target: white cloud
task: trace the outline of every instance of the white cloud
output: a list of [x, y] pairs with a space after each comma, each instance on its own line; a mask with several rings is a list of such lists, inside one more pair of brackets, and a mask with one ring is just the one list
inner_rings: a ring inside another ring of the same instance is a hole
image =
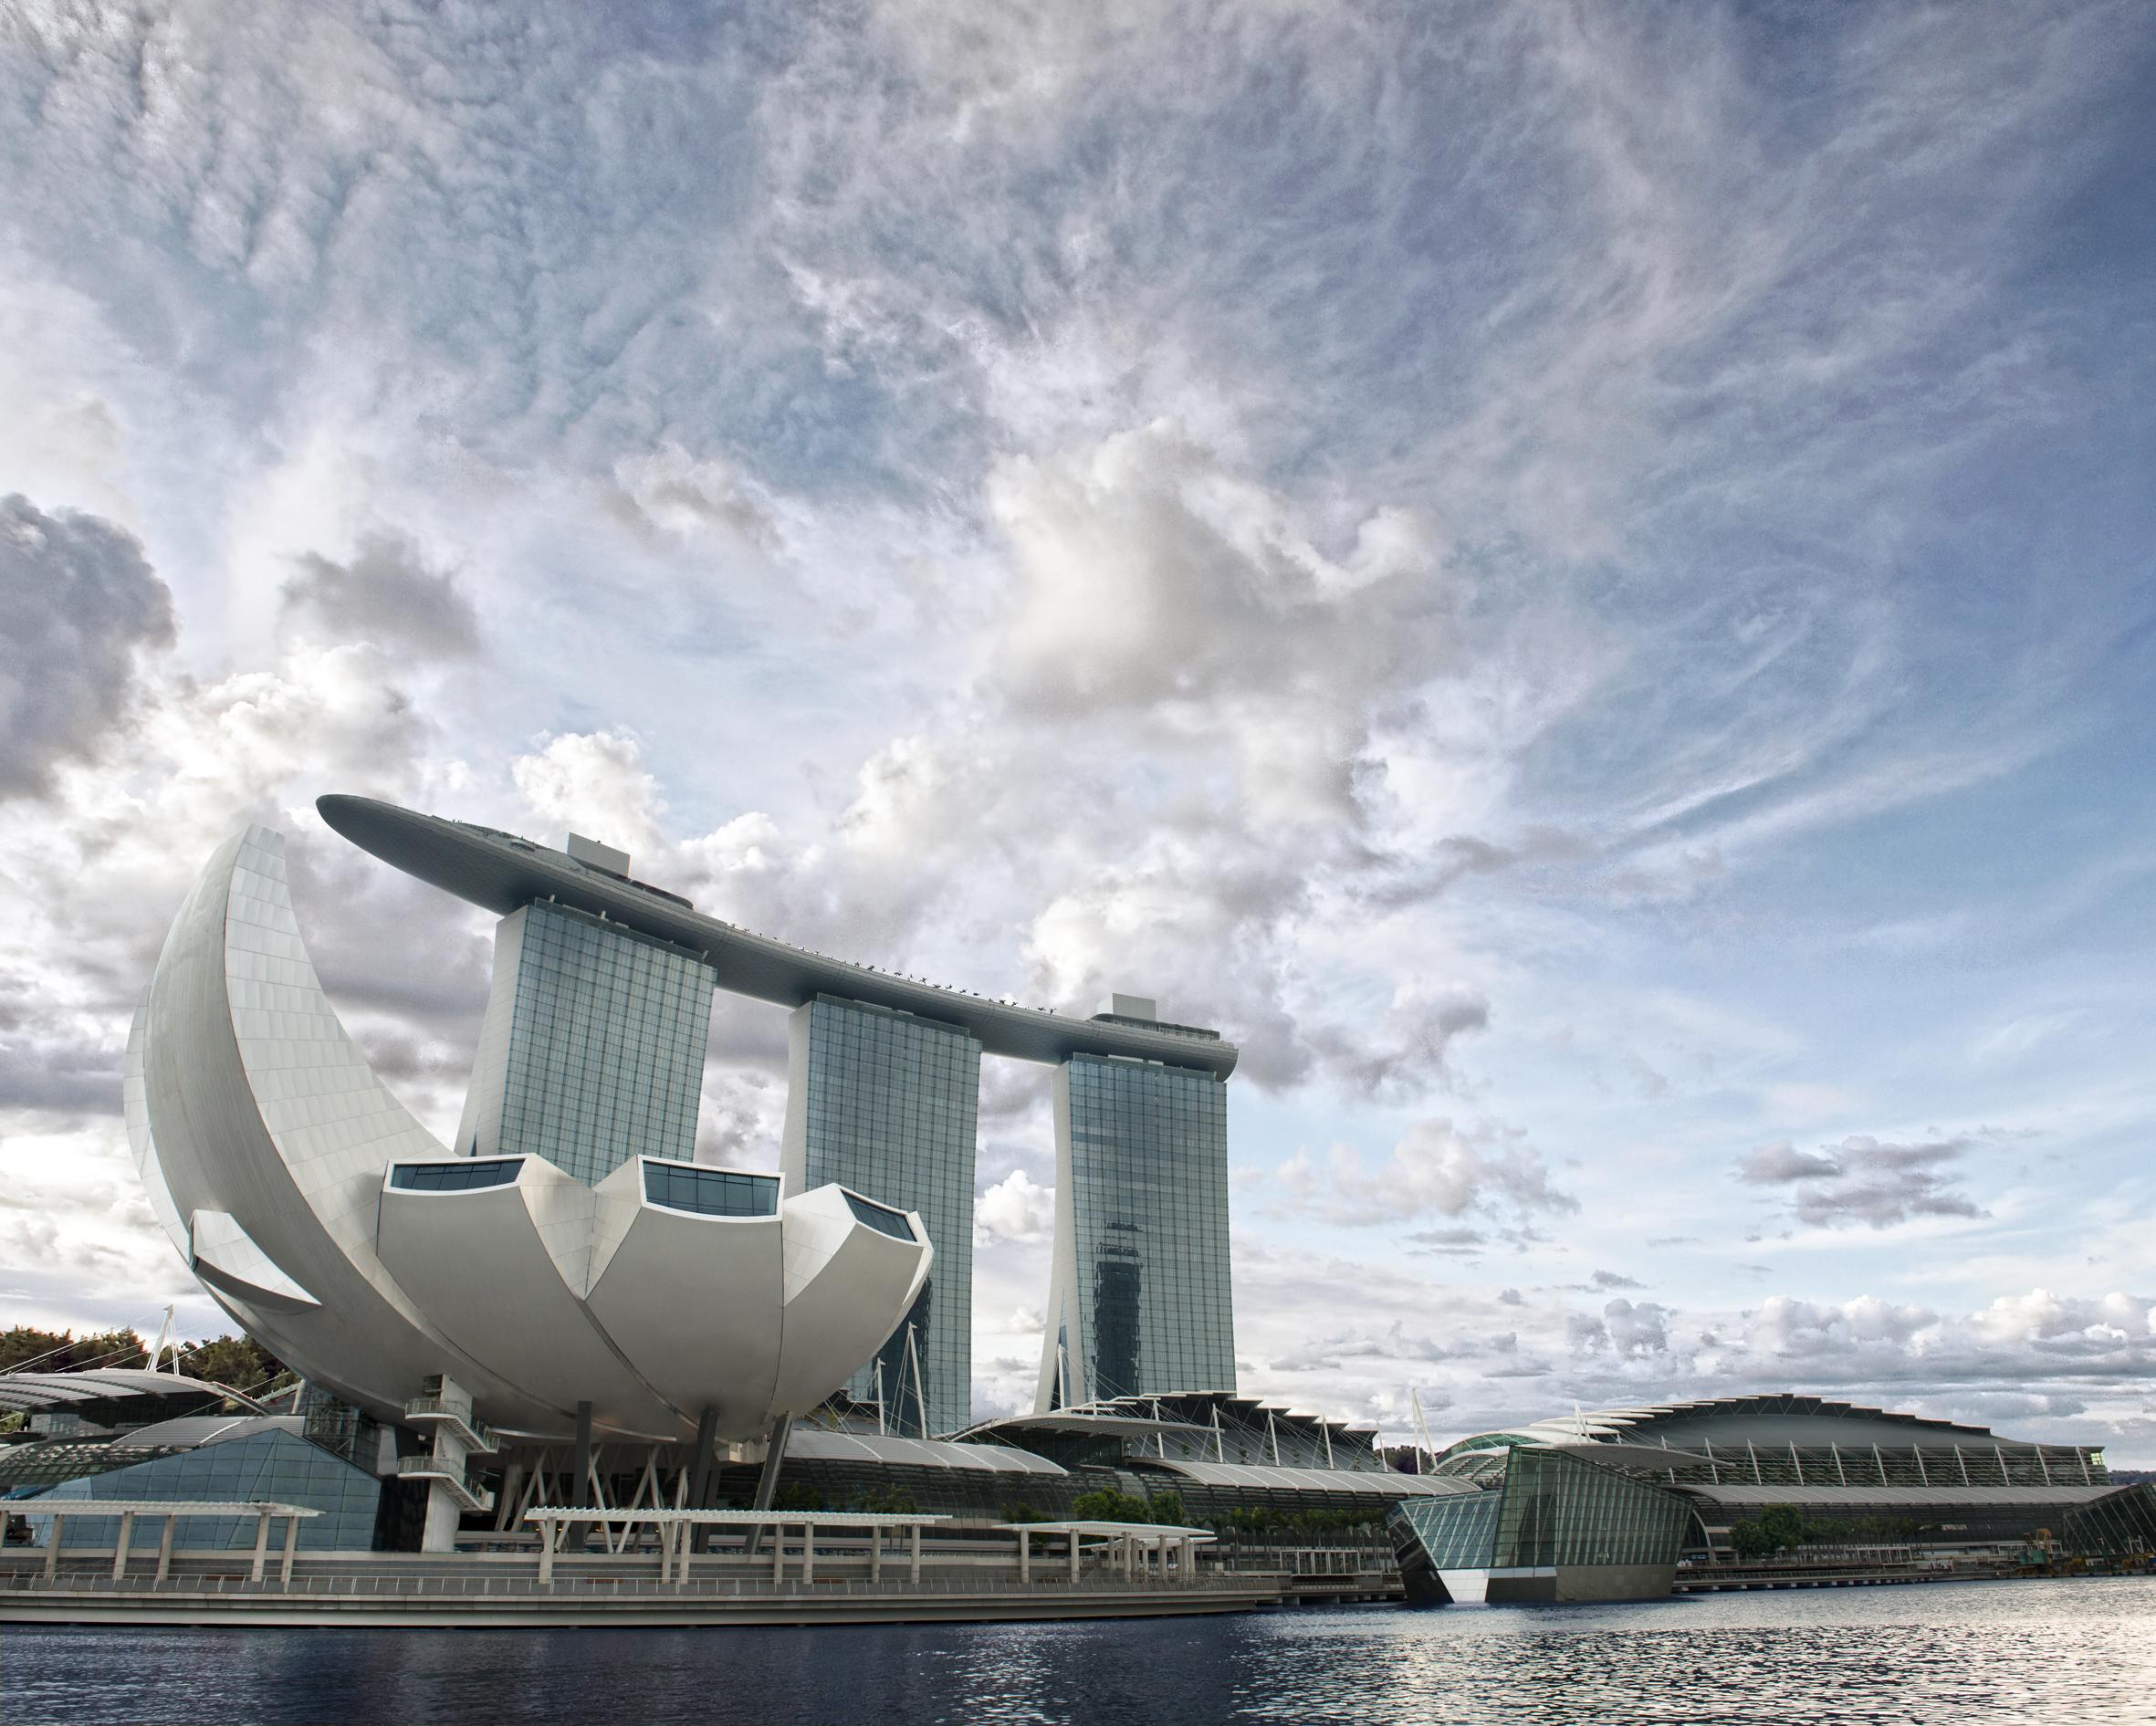
[[1038, 1242], [1049, 1239], [1054, 1224], [1054, 1191], [1039, 1186], [1023, 1168], [1016, 1169], [977, 1197], [975, 1211], [975, 1245], [987, 1246], [999, 1241]]
[[1331, 1222], [1350, 1225], [1404, 1223], [1427, 1216], [1458, 1218], [1473, 1214], [1506, 1219], [1522, 1228], [1540, 1218], [1576, 1211], [1577, 1201], [1553, 1185], [1547, 1167], [1534, 1150], [1490, 1127], [1461, 1129], [1441, 1117], [1415, 1123], [1377, 1169], [1369, 1169], [1358, 1151], [1336, 1144], [1323, 1160], [1301, 1149], [1276, 1171], [1276, 1184], [1287, 1201], [1298, 1210]]

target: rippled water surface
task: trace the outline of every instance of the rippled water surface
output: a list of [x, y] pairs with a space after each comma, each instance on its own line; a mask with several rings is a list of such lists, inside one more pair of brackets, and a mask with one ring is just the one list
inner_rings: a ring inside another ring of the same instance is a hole
[[1173, 1726], [1223, 1720], [1397, 1722], [1872, 1722], [2046, 1721], [2064, 1726], [2156, 1722], [2156, 1578], [1746, 1594], [1622, 1606], [1412, 1610], [1396, 1607], [1321, 1608], [1223, 1618], [1035, 1626], [621, 1631], [0, 1630], [0, 1721], [1078, 1721]]

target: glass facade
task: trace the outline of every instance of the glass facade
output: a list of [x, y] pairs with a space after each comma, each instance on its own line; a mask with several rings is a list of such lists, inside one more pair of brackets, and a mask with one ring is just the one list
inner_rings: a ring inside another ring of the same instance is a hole
[[780, 1178], [768, 1175], [696, 1167], [687, 1165], [648, 1162], [644, 1166], [645, 1197], [652, 1203], [706, 1216], [762, 1217], [777, 1215], [780, 1197]]
[[1470, 1494], [1404, 1501], [1394, 1512], [1396, 1536], [1409, 1531], [1433, 1569], [1507, 1569], [1562, 1566], [1674, 1565], [1686, 1542], [1692, 1513], [1685, 1500], [1626, 1476], [1555, 1451], [1509, 1449], [1502, 1482]]
[[[44, 1496], [48, 1500], [193, 1500], [230, 1502], [274, 1501], [316, 1509], [323, 1513], [299, 1522], [297, 1546], [306, 1551], [365, 1551], [372, 1545], [382, 1484], [373, 1475], [306, 1439], [282, 1430], [267, 1430], [63, 1483]], [[247, 1548], [256, 1539], [257, 1519], [193, 1516], [181, 1519], [175, 1543], [182, 1547]], [[77, 1522], [65, 1529], [66, 1546], [111, 1546], [116, 1523], [103, 1521]], [[281, 1543], [282, 1526], [272, 1536]]]
[[1205, 1072], [1116, 1058], [1078, 1055], [1057, 1070], [1054, 1082], [1059, 1184], [1055, 1275], [1041, 1403], [1043, 1408], [1133, 1395], [1236, 1390], [1230, 1250], [1225, 1084]]
[[597, 1182], [636, 1154], [692, 1161], [716, 972], [696, 955], [566, 907], [540, 902], [505, 917], [497, 930], [494, 979], [457, 1149], [467, 1155], [534, 1154], [588, 1182]]
[[[781, 1166], [794, 1193], [835, 1182], [880, 1204], [919, 1213], [936, 1256], [928, 1281], [906, 1319], [846, 1389], [860, 1400], [874, 1400], [879, 1381], [892, 1429], [905, 1434], [958, 1430], [971, 1419], [971, 1271], [980, 1042], [958, 1026], [821, 995], [794, 1012], [790, 1023], [790, 1078]], [[908, 1349], [908, 1327], [919, 1363], [918, 1384]]]

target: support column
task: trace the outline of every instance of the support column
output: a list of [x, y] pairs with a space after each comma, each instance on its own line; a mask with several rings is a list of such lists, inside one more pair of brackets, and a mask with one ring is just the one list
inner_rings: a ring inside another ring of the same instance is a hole
[[55, 1514], [50, 1519], [47, 1535], [47, 1553], [44, 1574], [47, 1582], [53, 1581], [57, 1577], [66, 1521], [65, 1515]]
[[[591, 1492], [590, 1482], [592, 1468], [592, 1405], [588, 1401], [581, 1401], [576, 1405], [574, 1434], [570, 1468], [571, 1482], [567, 1497], [573, 1507]], [[588, 1535], [589, 1523], [573, 1522], [568, 1524], [565, 1550], [581, 1551]]]
[[921, 1547], [921, 1526], [916, 1522], [910, 1526], [909, 1563], [910, 1581], [917, 1585], [920, 1580]]
[[539, 1582], [550, 1586], [552, 1583], [556, 1537], [558, 1531], [557, 1521], [552, 1516], [539, 1519], [539, 1526], [541, 1543], [539, 1564]]
[[[753, 1508], [759, 1512], [769, 1512], [772, 1507], [791, 1427], [791, 1416], [781, 1416], [774, 1422], [767, 1439], [767, 1453], [759, 1473]], [[758, 1549], [757, 1543], [762, 1538], [763, 1524], [751, 1529], [748, 1551], [752, 1557]], [[782, 1525], [773, 1523], [774, 1538], [779, 1536]]]
[[1022, 1528], [1018, 1532], [1018, 1573], [1021, 1585], [1031, 1585], [1031, 1533]]
[[1069, 1579], [1074, 1583], [1079, 1579], [1081, 1556], [1081, 1534], [1073, 1528], [1068, 1534], [1068, 1568]]
[[782, 1583], [784, 1575], [784, 1554], [785, 1545], [783, 1523], [772, 1523], [771, 1530], [773, 1540], [773, 1564], [772, 1578], [775, 1585]]
[[[707, 1405], [700, 1411], [687, 1498], [687, 1508], [698, 1510], [712, 1508], [709, 1501], [715, 1484], [714, 1453], [717, 1416], [717, 1405]], [[706, 1549], [709, 1532], [709, 1525], [698, 1524], [691, 1531], [689, 1550], [700, 1553]]]
[[160, 1540], [155, 1581], [161, 1584], [168, 1579], [175, 1538], [176, 1524], [179, 1519], [176, 1514], [166, 1513]]
[[872, 1585], [880, 1586], [883, 1550], [886, 1531], [883, 1524], [876, 1524], [870, 1529], [870, 1564]]
[[814, 1553], [815, 1523], [803, 1522], [803, 1545], [801, 1579], [804, 1584], [812, 1584], [814, 1579]]
[[285, 1537], [279, 1570], [281, 1585], [288, 1589], [292, 1578], [298, 1532], [300, 1519], [298, 1515], [287, 1515]]
[[261, 1583], [265, 1576], [271, 1512], [266, 1509], [258, 1513], [256, 1536], [253, 1552], [251, 1570], [251, 1581]]
[[124, 1579], [125, 1568], [132, 1536], [135, 1515], [134, 1512], [126, 1512], [121, 1514], [115, 1547], [112, 1577], [117, 1582]]

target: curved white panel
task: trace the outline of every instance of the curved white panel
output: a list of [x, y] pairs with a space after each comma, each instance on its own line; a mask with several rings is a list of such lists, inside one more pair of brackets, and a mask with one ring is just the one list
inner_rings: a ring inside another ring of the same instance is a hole
[[298, 1313], [319, 1306], [319, 1302], [273, 1261], [227, 1212], [204, 1209], [196, 1211], [192, 1220], [190, 1263], [197, 1277], [254, 1305], [274, 1312]]
[[126, 1053], [123, 1083], [123, 1111], [132, 1157], [154, 1216], [183, 1259], [190, 1253], [190, 1234], [168, 1188], [157, 1153], [148, 1109], [144, 1068], [151, 990], [145, 989], [132, 1019]]
[[[782, 1218], [700, 1217], [641, 1204], [588, 1298], [589, 1308], [616, 1344], [675, 1406], [693, 1416], [708, 1405], [717, 1409], [719, 1438], [737, 1438], [759, 1435], [769, 1424], [780, 1351]], [[830, 1388], [835, 1388], [858, 1362], [850, 1364]]]
[[934, 1259], [917, 1214], [908, 1217], [916, 1239], [903, 1242], [854, 1219], [843, 1188], [829, 1185], [785, 1201], [785, 1310], [781, 1326], [780, 1365], [772, 1400], [775, 1411], [797, 1415], [812, 1407], [836, 1388], [888, 1338], [927, 1278]]
[[652, 1392], [596, 1327], [560, 1271], [559, 1249], [541, 1232], [572, 1236], [587, 1254], [593, 1211], [592, 1190], [542, 1159], [526, 1156], [514, 1182], [458, 1191], [381, 1189], [380, 1248], [384, 1261], [409, 1292], [422, 1302], [463, 1348], [553, 1410], [557, 1420], [572, 1419], [579, 1401], [590, 1401], [600, 1423], [626, 1431], [672, 1437], [683, 1417]]
[[[286, 1313], [243, 1295], [252, 1334], [286, 1363], [379, 1416], [394, 1417], [427, 1374], [448, 1372], [511, 1411], [547, 1417], [507, 1383], [457, 1350], [403, 1292], [378, 1261], [372, 1240], [382, 1169], [392, 1155], [442, 1156], [442, 1149], [377, 1081], [344, 1032], [309, 962], [286, 892], [282, 837], [256, 826], [220, 847], [173, 922], [146, 999], [141, 1037], [143, 1168], [153, 1159], [178, 1218], [219, 1211], [321, 1305]], [[212, 1287], [229, 1309], [233, 1295]]]

